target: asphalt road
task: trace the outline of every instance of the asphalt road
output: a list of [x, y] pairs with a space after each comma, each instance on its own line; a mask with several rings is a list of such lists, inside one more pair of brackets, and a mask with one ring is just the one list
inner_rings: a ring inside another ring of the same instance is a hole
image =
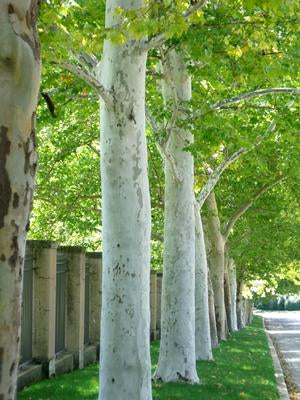
[[275, 311], [271, 312], [261, 312], [260, 315], [264, 316], [266, 327], [272, 339], [274, 338], [282, 355], [288, 364], [294, 382], [300, 395], [300, 311]]

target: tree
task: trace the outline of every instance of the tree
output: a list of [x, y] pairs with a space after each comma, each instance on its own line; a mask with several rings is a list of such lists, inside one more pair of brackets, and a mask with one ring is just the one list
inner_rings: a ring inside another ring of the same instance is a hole
[[23, 266], [25, 253], [26, 234], [29, 227], [29, 215], [31, 210], [36, 168], [35, 135], [35, 114], [40, 78], [40, 50], [36, 25], [38, 6], [36, 0], [30, 1], [0, 1], [0, 128], [0, 266], [1, 270], [0, 291], [1, 316], [0, 339], [0, 362], [1, 366], [0, 387], [0, 398], [4, 400], [13, 400], [15, 396], [19, 357]]
[[161, 337], [159, 358], [155, 378], [166, 382], [171, 381], [187, 381], [193, 383], [199, 382], [196, 370], [195, 339], [195, 245], [194, 184], [194, 174], [193, 155], [184, 148], [194, 140], [191, 134], [187, 129], [178, 128], [179, 105], [191, 100], [191, 80], [182, 56], [179, 51], [172, 50], [162, 54], [162, 72], [165, 78], [163, 85], [163, 94], [165, 102], [173, 101], [173, 110], [171, 118], [167, 122], [167, 136], [160, 148], [165, 161], [165, 212], [164, 235], [164, 268], [162, 293]]
[[212, 339], [210, 329], [215, 327], [214, 321], [212, 321], [212, 328], [209, 319], [209, 290], [207, 258], [205, 243], [199, 204], [195, 202], [195, 321], [195, 327], [196, 356], [197, 360], [210, 360], [213, 358], [212, 351]]
[[[103, 225], [103, 292], [101, 326], [101, 362], [100, 376], [101, 386], [99, 399], [151, 399], [151, 370], [149, 344], [149, 327], [150, 321], [149, 306], [150, 232], [151, 225], [150, 214], [150, 198], [147, 171], [147, 152], [145, 130], [145, 77], [147, 52], [136, 48], [139, 42], [126, 41], [123, 45], [115, 44], [105, 39], [101, 64], [96, 71], [105, 95], [101, 101], [100, 115], [101, 127], [101, 170]], [[121, 21], [116, 14], [116, 7], [135, 10], [143, 6], [143, 2], [139, 0], [127, 4], [122, 1], [106, 1], [106, 27], [110, 28]]]

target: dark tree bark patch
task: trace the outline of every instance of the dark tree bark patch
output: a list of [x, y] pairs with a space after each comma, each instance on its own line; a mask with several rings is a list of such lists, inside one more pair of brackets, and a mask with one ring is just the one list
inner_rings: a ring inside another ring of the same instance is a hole
[[[36, 129], [32, 128], [32, 131], [24, 147], [25, 154], [24, 173], [26, 174], [29, 172], [33, 178], [35, 176], [36, 168], [37, 167], [35, 149], [35, 130]], [[35, 161], [31, 162], [31, 157], [33, 155], [32, 159]]]
[[19, 259], [19, 249], [18, 242], [19, 228], [17, 224], [12, 219], [11, 224], [15, 229], [12, 239], [11, 246], [10, 246], [13, 253], [10, 257], [8, 261], [11, 268], [13, 270], [15, 269], [18, 263]]
[[[37, 26], [36, 25], [38, 10], [38, 4], [37, 0], [32, 0], [30, 8], [26, 14], [26, 24], [30, 34], [24, 32], [20, 33], [17, 27], [15, 21], [11, 20], [12, 29], [13, 27], [15, 34], [21, 38], [25, 42], [29, 45], [32, 50], [35, 59], [38, 61], [40, 60], [40, 46], [38, 38]], [[8, 14], [15, 14], [19, 20], [19, 18], [11, 2], [8, 6]]]
[[8, 212], [12, 193], [10, 184], [10, 180], [6, 168], [6, 164], [7, 156], [9, 155], [11, 142], [9, 141], [7, 133], [8, 133], [8, 128], [2, 126], [0, 129], [0, 228], [4, 227], [4, 219]]
[[9, 373], [11, 377], [15, 369], [16, 365], [15, 360], [11, 365]]
[[19, 196], [17, 192], [15, 192], [13, 196], [13, 208], [18, 208], [19, 204]]

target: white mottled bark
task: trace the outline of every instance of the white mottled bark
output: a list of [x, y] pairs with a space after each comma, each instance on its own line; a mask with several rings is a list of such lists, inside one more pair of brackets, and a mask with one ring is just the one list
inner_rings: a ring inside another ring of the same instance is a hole
[[213, 360], [212, 351], [209, 317], [208, 292], [208, 271], [206, 251], [204, 239], [204, 235], [199, 207], [198, 204], [195, 204], [195, 330], [196, 352], [196, 360]]
[[[148, 400], [152, 399], [151, 388], [150, 335], [150, 304], [149, 300], [150, 276], [150, 202], [147, 171], [147, 153], [145, 131], [145, 78], [146, 52], [134, 51], [134, 43], [130, 41], [120, 47], [106, 40], [104, 44], [103, 57], [101, 64], [101, 83], [105, 89], [113, 94], [113, 106], [101, 102], [101, 162], [103, 229], [103, 272], [101, 330], [101, 348], [100, 389], [99, 400]], [[143, 0], [107, 0], [106, 5], [106, 27], [110, 27], [119, 21], [114, 15], [115, 7], [137, 9], [144, 5]]]
[[231, 327], [233, 332], [237, 331], [238, 330], [237, 323], [237, 311], [236, 307], [237, 299], [237, 288], [236, 271], [236, 267], [233, 259], [229, 259], [228, 269], [229, 283], [230, 287], [231, 303], [231, 309], [230, 313], [231, 317]]
[[37, 2], [33, 0], [9, 0], [0, 0], [0, 269], [1, 273], [0, 284], [0, 400], [11, 400], [15, 399], [19, 355], [20, 337], [22, 286], [23, 265], [25, 250], [26, 233], [29, 226], [29, 214], [31, 209], [36, 167], [35, 138], [35, 113], [40, 80], [40, 52], [36, 27]]
[[218, 336], [219, 340], [226, 340], [226, 320], [224, 296], [224, 242], [220, 228], [220, 221], [218, 215], [218, 210], [214, 192], [212, 191], [207, 198], [206, 203], [208, 211], [207, 216], [207, 234], [210, 244], [209, 263], [210, 273], [214, 295], [215, 311], [216, 320]]
[[[196, 369], [195, 346], [195, 236], [194, 213], [194, 199], [193, 188], [194, 182], [193, 159], [192, 154], [183, 150], [193, 139], [191, 133], [172, 125], [169, 129], [170, 138], [164, 149], [165, 155], [165, 188], [164, 267], [162, 293], [161, 338], [159, 359], [154, 378], [163, 381], [183, 381], [193, 383], [199, 383]], [[181, 56], [174, 51], [170, 51], [166, 57], [164, 68], [164, 74], [168, 76], [168, 82], [163, 83], [163, 91], [165, 102], [174, 96], [180, 101], [189, 101], [191, 97], [191, 81]]]

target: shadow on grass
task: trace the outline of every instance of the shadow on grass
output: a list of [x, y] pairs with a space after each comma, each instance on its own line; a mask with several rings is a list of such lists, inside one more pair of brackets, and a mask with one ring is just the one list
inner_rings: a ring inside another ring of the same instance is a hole
[[[153, 400], [232, 400], [236, 399], [255, 400], [279, 400], [274, 372], [266, 338], [262, 326], [262, 320], [256, 316], [252, 325], [232, 335], [214, 351], [214, 361], [201, 361], [196, 364], [202, 384], [198, 385], [154, 383], [153, 388]], [[98, 365], [94, 364], [82, 370], [70, 373], [57, 378], [40, 382], [19, 393], [18, 400], [96, 400], [98, 391]], [[159, 350], [159, 342], [154, 342], [151, 347], [152, 361], [154, 370], [157, 363]]]

